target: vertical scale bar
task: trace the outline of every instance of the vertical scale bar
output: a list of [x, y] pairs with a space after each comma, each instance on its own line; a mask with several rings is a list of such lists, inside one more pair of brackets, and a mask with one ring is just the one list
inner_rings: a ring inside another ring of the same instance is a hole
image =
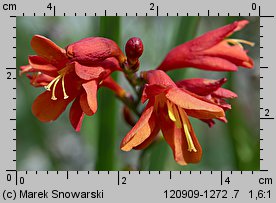
[[[261, 130], [260, 130], [260, 152], [259, 157], [260, 155], [260, 170], [262, 169], [261, 160], [262, 162], [261, 156], [262, 158], [262, 146], [261, 148], [263, 141], [262, 143], [263, 139], [262, 137], [263, 133]], [[258, 10], [258, 12], [260, 24], [259, 33], [261, 36], [262, 27], [261, 14], [261, 9], [259, 5]], [[261, 109], [263, 109], [262, 105], [261, 102], [262, 104], [261, 93], [262, 82], [260, 79], [260, 117], [261, 119]], [[262, 56], [261, 50], [260, 48], [260, 65], [261, 66], [263, 60], [261, 60], [262, 59], [261, 54]], [[261, 122], [262, 124], [261, 120], [260, 118], [260, 129], [261, 129]], [[262, 75], [262, 72], [260, 68], [260, 75]], [[261, 37], [260, 39], [260, 47], [261, 45]]]
[[[264, 28], [264, 25], [262, 21], [263, 18], [270, 18], [270, 17], [274, 18], [274, 16], [272, 15], [261, 15], [261, 6], [258, 6], [258, 13], [260, 20], [260, 48], [260, 76], [261, 74], [260, 79], [262, 79], [264, 78], [262, 72], [264, 71], [261, 69], [266, 69], [269, 67], [262, 66], [264, 59], [262, 51], [264, 50], [264, 47], [261, 41], [265, 38], [264, 37], [262, 33], [262, 29]], [[264, 159], [263, 156], [264, 152], [264, 148], [262, 146], [264, 142], [264, 138], [262, 137], [263, 133], [261, 132], [265, 129], [262, 127], [262, 128], [260, 127], [260, 162], [265, 160]], [[262, 83], [263, 80], [260, 80], [260, 110], [264, 110], [266, 112], [266, 110], [271, 110], [269, 109], [265, 109], [261, 104], [264, 99], [263, 95], [261, 98], [261, 89], [263, 92], [264, 88], [261, 83]], [[272, 120], [275, 118], [268, 114], [268, 113], [264, 113], [266, 114], [262, 116], [260, 111], [260, 124], [261, 127], [261, 120]], [[269, 171], [266, 169], [261, 169], [261, 171]], [[263, 168], [262, 165], [264, 164], [259, 164], [262, 166], [259, 168]]]
[[[17, 96], [16, 85], [17, 71], [16, 62], [16, 58], [17, 54], [16, 53], [16, 49], [14, 49], [15, 53], [15, 58], [12, 59], [14, 59], [15, 75], [15, 81], [14, 79], [15, 87], [15, 96], [13, 100], [14, 100], [15, 104], [15, 106], [12, 110], [12, 112], [14, 108], [15, 110], [17, 105], [16, 104], [17, 103], [16, 100]], [[17, 141], [15, 141], [15, 159], [13, 160], [15, 165], [15, 171], [16, 169], [16, 152], [17, 154], [16, 149]], [[16, 120], [15, 119], [14, 128], [13, 127], [12, 131], [14, 133], [15, 139], [16, 137], [16, 130], [14, 131], [13, 129], [16, 129]], [[17, 42], [16, 38], [14, 39], [15, 43], [15, 47], [17, 47], [17, 43], [15, 42]], [[17, 21], [17, 16], [15, 19], [15, 27], [17, 27], [16, 23]], [[16, 119], [16, 110], [14, 111], [15, 117]], [[16, 28], [14, 29], [15, 33], [15, 37], [16, 35]], [[16, 178], [17, 176], [17, 171], [16, 173]], [[17, 178], [16, 179], [17, 181]]]
[[[15, 26], [13, 22], [11, 22], [11, 27], [13, 31], [15, 34], [13, 34], [11, 35], [12, 39], [12, 42], [10, 46], [12, 47], [15, 53], [15, 55], [14, 56], [10, 56], [15, 60], [14, 66], [11, 68], [5, 68], [10, 71], [11, 75], [15, 75], [12, 77], [11, 78], [13, 82], [12, 86], [12, 90], [15, 90], [15, 91], [10, 91], [13, 92], [11, 93], [16, 95], [16, 82], [17, 72], [16, 65], [16, 16], [10, 16], [11, 19], [15, 19]], [[10, 102], [15, 106], [11, 107], [11, 111], [15, 114], [11, 113], [11, 116], [9, 120], [12, 122], [12, 127], [9, 132], [11, 131], [12, 139], [12, 143], [14, 143], [14, 146], [10, 148], [15, 154], [15, 158], [12, 159], [12, 161], [14, 165], [14, 170], [16, 170], [16, 97], [11, 95], [11, 98], [8, 98], [15, 102], [15, 104], [12, 103], [14, 102]], [[16, 174], [16, 185], [17, 183], [17, 172]]]

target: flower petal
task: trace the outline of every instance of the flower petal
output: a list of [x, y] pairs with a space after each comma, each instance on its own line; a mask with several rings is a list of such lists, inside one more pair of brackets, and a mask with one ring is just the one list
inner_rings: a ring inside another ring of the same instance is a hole
[[156, 122], [156, 124], [148, 138], [145, 140], [139, 145], [133, 148], [136, 150], [141, 150], [147, 148], [156, 138], [160, 130], [160, 128], [158, 124]]
[[[153, 131], [157, 129], [155, 129], [156, 123], [156, 117], [153, 110], [154, 108], [153, 103], [149, 102], [143, 113], [140, 118], [136, 124], [124, 138], [121, 143], [121, 144], [120, 148], [124, 151], [129, 151], [133, 148], [138, 146], [141, 145], [140, 147], [146, 146], [154, 138], [149, 136], [153, 135], [152, 136], [154, 135]], [[143, 142], [147, 142], [144, 145]]]
[[172, 80], [164, 71], [160, 70], [149, 70], [151, 71], [143, 72], [141, 73], [142, 77], [146, 80], [148, 84], [153, 85], [159, 85], [169, 87], [176, 87], [176, 85]]
[[91, 110], [91, 109], [88, 103], [87, 96], [87, 95], [85, 92], [81, 94], [79, 102], [80, 102], [80, 105], [82, 110], [86, 115], [91, 116], [95, 113]]
[[34, 35], [31, 41], [31, 46], [36, 53], [41, 57], [48, 61], [50, 63], [59, 68], [62, 68], [68, 60], [66, 55], [65, 50], [58, 46], [53, 42], [45, 37], [44, 37], [40, 35]]
[[[96, 113], [97, 109], [97, 95], [98, 85], [96, 81], [94, 80], [92, 80], [82, 84], [83, 87], [86, 93], [87, 97], [86, 96], [87, 103], [93, 114]], [[87, 113], [90, 111], [84, 111]], [[82, 100], [84, 98], [81, 98], [81, 102]], [[82, 106], [83, 108], [83, 105]]]
[[254, 64], [253, 60], [248, 56], [246, 51], [244, 50], [242, 46], [238, 45], [229, 45], [227, 41], [225, 40], [221, 42], [214, 46], [209, 49], [203, 51], [201, 54], [207, 56], [214, 56], [226, 59], [226, 60], [230, 61], [236, 65], [238, 66], [242, 66], [246, 68], [252, 68]]
[[227, 89], [223, 88], [219, 88], [219, 89], [213, 92], [212, 95], [213, 96], [220, 98], [228, 98], [226, 99], [231, 98], [229, 99], [234, 98], [238, 97], [239, 96], [235, 93]]
[[[213, 56], [194, 56], [193, 58], [189, 58], [185, 61], [185, 65], [189, 67], [192, 67], [204, 70], [217, 71], [237, 71], [238, 67], [233, 63], [232, 62], [222, 58]], [[181, 68], [183, 65], [179, 64]]]
[[58, 68], [54, 66], [47, 61], [43, 58], [39, 56], [29, 56], [29, 64], [32, 66], [33, 70], [33, 71], [40, 72], [44, 73], [51, 76], [57, 76]]
[[141, 100], [143, 104], [147, 99], [148, 99], [152, 98], [160, 94], [165, 93], [166, 93], [166, 92], [169, 88], [166, 87], [162, 85], [158, 85], [156, 84], [150, 85], [146, 84], [143, 91]]
[[30, 79], [30, 84], [35, 87], [43, 87], [49, 84], [54, 78], [48, 75], [41, 73], [35, 73], [33, 74], [29, 74], [25, 75]]
[[191, 79], [187, 79], [177, 82], [176, 85], [181, 88], [183, 88], [198, 95], [205, 96], [212, 93], [213, 92], [220, 88], [227, 80], [226, 78], [218, 79], [220, 80], [215, 80], [200, 78], [193, 78]]
[[45, 92], [39, 95], [34, 101], [32, 107], [32, 112], [36, 118], [37, 117], [40, 121], [45, 122], [47, 122], [52, 121], [57, 119], [62, 112], [66, 109], [67, 105], [71, 102], [73, 98], [71, 97], [70, 97], [67, 99], [63, 99], [51, 100], [52, 93], [49, 91], [45, 91]]
[[202, 119], [210, 119], [214, 118], [223, 117], [224, 113], [223, 109], [217, 106], [201, 100], [194, 97], [189, 94], [184, 90], [177, 88], [172, 88], [167, 92], [166, 96], [169, 100], [180, 107], [185, 109], [187, 112], [191, 110], [196, 113], [192, 115], [194, 116], [194, 117]]
[[77, 62], [74, 62], [75, 70], [76, 74], [82, 79], [87, 80], [91, 80], [100, 78], [105, 72], [105, 69], [99, 66], [97, 67], [86, 66], [82, 65]]
[[82, 125], [83, 117], [84, 119], [84, 114], [81, 107], [80, 108], [79, 99], [81, 98], [77, 97], [73, 103], [70, 109], [69, 117], [71, 124], [77, 132], [80, 131]]
[[123, 63], [126, 59], [123, 53], [116, 43], [113, 41], [109, 39], [100, 37], [92, 37], [88, 38], [85, 38], [69, 45], [66, 49], [66, 50], [68, 57], [77, 62], [83, 65], [93, 65], [94, 63], [102, 61], [110, 57], [115, 57], [120, 61], [118, 62]]
[[27, 65], [23, 66], [20, 66], [20, 70], [19, 74], [20, 76], [25, 73], [35, 72], [35, 71], [32, 67], [31, 65]]
[[190, 47], [190, 51], [195, 51], [199, 52], [207, 49], [214, 46], [215, 45], [220, 42], [228, 36], [229, 36], [235, 32], [242, 29], [245, 25], [249, 23], [247, 20], [244, 20], [240, 21], [236, 21], [232, 23], [219, 28], [215, 29], [211, 31], [207, 32], [199, 37], [195, 38], [195, 39], [188, 42], [186, 46], [188, 46]]
[[167, 114], [163, 114], [165, 115], [159, 117], [160, 125], [163, 135], [166, 141], [170, 146], [173, 152], [175, 161], [179, 164], [182, 165], [186, 165], [189, 163], [196, 163], [200, 161], [202, 156], [202, 149], [195, 135], [192, 127], [189, 121], [188, 125], [189, 124], [191, 138], [195, 147], [196, 151], [197, 152], [192, 151], [188, 151], [188, 145], [187, 141], [183, 128], [178, 128], [175, 124], [175, 123], [170, 120]]
[[215, 125], [215, 121], [212, 119], [199, 119], [202, 121], [206, 123], [207, 123], [210, 128], [214, 126]]
[[122, 71], [122, 69], [117, 59], [113, 57], [109, 57], [111, 58], [108, 58], [103, 61], [96, 63], [95, 64], [96, 66], [100, 66], [104, 68], [107, 72], [109, 74], [113, 72], [114, 71]]
[[[244, 28], [249, 22], [248, 20], [239, 20], [241, 21], [237, 21], [233, 22], [236, 23], [236, 27], [233, 31], [235, 32], [240, 30]], [[229, 33], [230, 36], [232, 33]]]

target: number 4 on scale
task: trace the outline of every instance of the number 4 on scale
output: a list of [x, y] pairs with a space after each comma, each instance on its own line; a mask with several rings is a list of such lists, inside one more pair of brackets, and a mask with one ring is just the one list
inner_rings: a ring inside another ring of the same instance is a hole
[[52, 4], [50, 2], [47, 6], [48, 9], [51, 10], [52, 10]]
[[230, 184], [230, 178], [228, 176], [224, 181], [225, 183]]

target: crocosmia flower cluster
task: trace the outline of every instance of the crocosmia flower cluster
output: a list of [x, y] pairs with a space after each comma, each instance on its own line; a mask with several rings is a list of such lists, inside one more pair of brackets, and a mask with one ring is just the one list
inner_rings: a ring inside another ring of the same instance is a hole
[[[21, 74], [25, 74], [30, 80], [30, 84], [35, 87], [42, 87], [46, 90], [34, 100], [32, 107], [32, 114], [42, 122], [54, 121], [62, 114], [70, 103], [69, 119], [76, 132], [81, 130], [82, 122], [85, 115], [92, 116], [97, 112], [97, 93], [99, 88], [110, 88], [125, 106], [123, 115], [125, 119], [132, 127], [122, 141], [120, 146], [123, 151], [137, 150], [144, 149], [154, 142], [161, 132], [165, 140], [172, 150], [176, 162], [181, 165], [200, 162], [202, 155], [202, 149], [189, 118], [194, 117], [206, 123], [211, 127], [215, 124], [215, 119], [227, 123], [225, 111], [230, 110], [232, 106], [225, 101], [238, 97], [235, 93], [221, 86], [227, 82], [226, 78], [217, 79], [197, 78], [186, 78], [180, 81], [173, 81], [165, 72], [177, 69], [190, 67], [210, 71], [237, 71], [238, 67], [253, 68], [253, 61], [244, 49], [243, 44], [253, 46], [253, 43], [242, 39], [232, 39], [231, 35], [235, 32], [241, 30], [249, 21], [242, 20], [208, 32], [192, 40], [173, 48], [165, 57], [158, 67], [154, 69], [137, 73], [141, 64], [139, 59], [143, 53], [144, 47], [141, 39], [134, 37], [126, 41], [125, 54], [116, 43], [109, 39], [101, 37], [89, 37], [73, 43], [63, 49], [45, 37], [38, 35], [32, 37], [31, 46], [37, 55], [29, 56], [29, 64], [21, 67]], [[136, 95], [132, 95], [120, 86], [110, 75], [115, 71], [121, 72], [135, 91]], [[139, 113], [138, 105], [145, 104], [143, 111]], [[138, 120], [134, 118], [133, 114], [138, 115]]]

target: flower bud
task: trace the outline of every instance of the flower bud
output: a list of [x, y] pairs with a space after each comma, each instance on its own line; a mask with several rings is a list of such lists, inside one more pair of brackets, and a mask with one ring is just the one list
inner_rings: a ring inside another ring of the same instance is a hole
[[141, 55], [142, 55], [143, 51], [143, 44], [141, 39], [136, 37], [133, 37], [128, 40], [125, 47], [126, 56], [127, 56], [128, 63], [131, 69], [138, 69], [139, 64], [139, 60], [138, 60]]

